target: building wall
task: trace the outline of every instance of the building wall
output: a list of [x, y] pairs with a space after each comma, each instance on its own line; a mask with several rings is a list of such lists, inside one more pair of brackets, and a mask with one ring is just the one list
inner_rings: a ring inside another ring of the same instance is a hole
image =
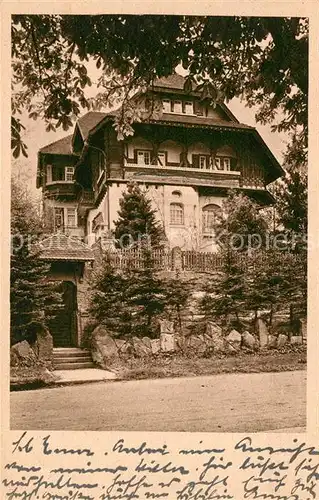
[[[202, 210], [205, 205], [212, 204], [216, 204], [220, 206], [225, 198], [221, 196], [199, 196], [198, 189], [188, 186], [160, 185], [148, 184], [142, 183], [141, 188], [152, 203], [152, 207], [156, 212], [158, 221], [162, 223], [171, 248], [178, 246], [185, 250], [200, 250], [215, 251], [211, 244], [211, 240], [207, 241], [207, 236], [203, 237], [202, 232]], [[91, 247], [101, 235], [101, 231], [92, 232], [92, 223], [95, 217], [102, 212], [105, 223], [104, 231], [107, 230], [107, 193], [97, 208], [90, 210], [87, 221], [87, 242]], [[110, 229], [115, 230], [114, 222], [118, 217], [118, 213], [120, 206], [119, 202], [127, 188], [127, 183], [112, 183], [109, 189], [110, 197]], [[171, 223], [171, 204], [176, 203], [182, 206], [184, 211], [184, 223], [179, 225]]]
[[[77, 203], [74, 201], [69, 201], [61, 200], [58, 198], [53, 199], [45, 199], [44, 205], [44, 209], [46, 216], [47, 221], [49, 225], [52, 225], [52, 231], [56, 230], [54, 227], [54, 208], [61, 208], [65, 209], [70, 208], [77, 209]], [[77, 222], [76, 220], [77, 227], [69, 227], [65, 226], [64, 232], [70, 236], [77, 237], [82, 239], [85, 235], [85, 229], [84, 222], [81, 216], [79, 215], [76, 209], [76, 214]], [[64, 222], [66, 225], [66, 210], [64, 213]]]

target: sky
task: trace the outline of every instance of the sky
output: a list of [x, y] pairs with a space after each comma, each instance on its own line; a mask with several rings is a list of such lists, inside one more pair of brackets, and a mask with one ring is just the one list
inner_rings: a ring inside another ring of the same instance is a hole
[[[36, 187], [37, 154], [39, 149], [46, 145], [58, 140], [73, 132], [73, 128], [65, 132], [61, 127], [55, 132], [46, 132], [44, 123], [39, 119], [35, 121], [27, 117], [24, 119], [22, 115], [23, 124], [27, 127], [23, 138], [28, 147], [28, 158], [22, 157], [13, 161], [12, 168], [12, 172], [30, 189], [32, 196], [38, 198], [41, 193]], [[285, 149], [288, 137], [286, 133], [271, 132], [271, 124], [264, 126], [256, 123], [255, 116], [257, 108], [250, 108], [246, 107], [244, 102], [237, 98], [233, 98], [227, 105], [240, 122], [255, 127], [279, 162], [282, 163], [282, 156]], [[97, 89], [93, 87], [90, 91], [90, 97], [97, 93]]]

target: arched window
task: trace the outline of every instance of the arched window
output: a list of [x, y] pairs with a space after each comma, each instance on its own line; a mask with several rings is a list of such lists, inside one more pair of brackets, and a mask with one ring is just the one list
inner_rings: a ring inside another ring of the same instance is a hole
[[170, 221], [171, 225], [183, 225], [184, 223], [184, 209], [182, 204], [178, 203], [171, 203], [170, 206]]
[[181, 198], [182, 195], [181, 191], [177, 190], [175, 190], [172, 192], [172, 196], [174, 196], [176, 198]]
[[215, 204], [210, 204], [203, 207], [202, 212], [202, 227], [203, 233], [209, 233], [213, 231], [215, 229], [217, 220], [221, 212], [221, 207]]

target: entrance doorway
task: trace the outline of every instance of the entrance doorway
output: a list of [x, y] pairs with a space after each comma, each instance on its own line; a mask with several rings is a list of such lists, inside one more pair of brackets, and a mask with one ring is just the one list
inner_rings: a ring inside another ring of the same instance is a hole
[[69, 281], [63, 281], [60, 287], [60, 292], [62, 292], [63, 300], [63, 307], [58, 312], [55, 318], [50, 320], [49, 325], [49, 329], [53, 339], [54, 347], [77, 347], [77, 318], [76, 314], [77, 308], [77, 289], [75, 284]]

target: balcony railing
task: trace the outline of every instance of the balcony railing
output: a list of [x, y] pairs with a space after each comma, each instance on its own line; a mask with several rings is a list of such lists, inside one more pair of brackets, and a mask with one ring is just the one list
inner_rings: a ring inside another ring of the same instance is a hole
[[159, 178], [166, 177], [166, 182], [173, 182], [174, 178], [182, 178], [184, 185], [208, 186], [215, 187], [236, 188], [240, 187], [240, 183], [241, 173], [238, 171], [210, 170], [191, 167], [168, 166], [152, 165], [125, 164], [124, 168], [127, 174], [137, 174], [140, 176], [144, 176], [148, 179], [151, 175]]
[[240, 171], [223, 170], [211, 169], [204, 169], [192, 167], [167, 166], [155, 165], [152, 164], [148, 165], [133, 163], [128, 163], [124, 162], [124, 168], [127, 169], [133, 168], [153, 170], [159, 171], [169, 171], [167, 172], [175, 171], [181, 173], [185, 172], [183, 171], [212, 175], [233, 176], [239, 176], [241, 175]]

